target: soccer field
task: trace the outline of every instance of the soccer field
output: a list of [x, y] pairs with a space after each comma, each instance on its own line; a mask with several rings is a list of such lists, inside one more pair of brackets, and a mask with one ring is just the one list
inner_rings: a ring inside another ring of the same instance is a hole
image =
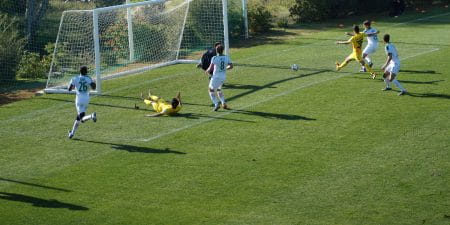
[[[334, 61], [341, 62], [351, 51], [350, 46], [334, 45], [335, 40], [347, 39], [343, 32], [351, 31], [351, 26], [368, 18], [357, 17], [347, 20], [319, 23], [278, 32], [278, 36], [269, 36], [231, 50], [235, 68], [229, 72], [224, 93], [232, 110], [213, 112], [207, 90], [208, 78], [193, 65], [178, 65], [158, 69], [140, 74], [102, 82], [104, 95], [93, 97], [87, 113], [97, 111], [98, 123], [88, 122], [80, 126], [73, 140], [67, 139], [67, 131], [71, 129], [76, 114], [73, 95], [42, 95], [31, 99], [0, 106], [0, 224], [313, 224], [375, 224], [450, 224], [450, 12], [446, 9], [434, 9], [425, 14], [410, 13], [398, 18], [372, 16], [382, 34], [389, 33], [400, 54], [402, 68], [398, 79], [411, 94], [397, 97], [397, 88], [387, 92], [380, 91], [384, 86], [380, 75], [373, 81], [368, 73], [359, 73], [359, 64], [352, 62], [340, 72], [334, 72]], [[168, 100], [181, 91], [184, 106], [179, 116], [151, 118], [143, 116], [151, 112], [137, 97], [149, 90]], [[373, 58], [377, 74], [386, 58], [381, 42]], [[295, 72], [288, 68], [294, 63], [300, 65], [300, 70]], [[346, 29], [338, 28], [339, 23], [344, 24]]]

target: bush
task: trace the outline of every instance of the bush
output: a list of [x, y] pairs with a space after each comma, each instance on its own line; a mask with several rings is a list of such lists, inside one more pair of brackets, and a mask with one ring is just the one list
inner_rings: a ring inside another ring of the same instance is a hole
[[38, 53], [30, 52], [24, 52], [24, 53], [20, 62], [18, 71], [17, 72], [17, 77], [25, 79], [37, 79], [46, 78], [51, 66], [54, 47], [56, 44], [50, 43], [45, 46], [47, 54], [41, 57]]
[[298, 22], [302, 22], [319, 21], [324, 20], [330, 18], [339, 18], [358, 13], [369, 13], [374, 12], [387, 11], [391, 6], [392, 1], [380, 0], [365, 1], [353, 0], [295, 0], [295, 4], [290, 8], [290, 15]]
[[8, 17], [8, 16], [0, 14], [0, 81], [2, 82], [11, 80], [15, 79], [17, 68], [22, 56], [22, 52], [25, 44], [25, 39], [20, 36], [18, 30], [17, 23], [18, 25], [17, 19]]
[[262, 5], [258, 4], [252, 7], [249, 7], [248, 15], [249, 25], [249, 29], [253, 32], [265, 32], [269, 30], [273, 27], [272, 23], [273, 19], [273, 16], [269, 10]]

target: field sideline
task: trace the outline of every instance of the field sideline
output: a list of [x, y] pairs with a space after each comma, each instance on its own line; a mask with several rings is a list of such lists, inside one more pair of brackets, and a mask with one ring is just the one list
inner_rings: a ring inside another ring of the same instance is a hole
[[[372, 80], [368, 74], [358, 73], [359, 66], [353, 62], [340, 72], [334, 72], [334, 62], [343, 60], [351, 51], [349, 47], [334, 45], [335, 40], [347, 38], [342, 34], [350, 30], [351, 25], [367, 18], [359, 18], [305, 26], [281, 32], [279, 36], [270, 36], [252, 47], [232, 48], [232, 59], [238, 65], [229, 74], [224, 92], [233, 110], [211, 112], [205, 76], [192, 65], [179, 65], [162, 68], [145, 73], [103, 82], [104, 95], [92, 98], [88, 112], [97, 111], [99, 122], [82, 124], [73, 140], [67, 140], [67, 131], [71, 128], [75, 114], [74, 95], [47, 95], [0, 106], [0, 224], [356, 224], [450, 224], [450, 156], [450, 84], [449, 77], [450, 33], [450, 14], [448, 10], [435, 8], [426, 14], [409, 13], [399, 18], [374, 17], [374, 26], [383, 33], [390, 33], [403, 61], [399, 80], [411, 94], [399, 97], [395, 86], [394, 91], [382, 92], [384, 85], [380, 78]], [[149, 118], [142, 116], [148, 112], [137, 96], [148, 89], [164, 98], [171, 98], [180, 90], [185, 105], [178, 117]], [[385, 58], [382, 43], [373, 57], [377, 73]], [[288, 68], [294, 62], [302, 68], [295, 73]], [[346, 29], [335, 28], [338, 23], [346, 24]]]

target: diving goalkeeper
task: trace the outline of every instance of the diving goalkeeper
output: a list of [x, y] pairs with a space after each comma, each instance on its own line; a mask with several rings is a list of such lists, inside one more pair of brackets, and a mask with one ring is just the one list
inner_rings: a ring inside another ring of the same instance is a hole
[[155, 117], [165, 115], [171, 116], [174, 115], [180, 111], [182, 107], [180, 92], [177, 93], [176, 97], [171, 100], [171, 102], [168, 102], [161, 98], [157, 96], [151, 94], [149, 89], [148, 98], [143, 98], [143, 94], [141, 92], [141, 98], [144, 102], [147, 105], [151, 105], [153, 108], [157, 113], [153, 114], [147, 114], [144, 116], [151, 117]]

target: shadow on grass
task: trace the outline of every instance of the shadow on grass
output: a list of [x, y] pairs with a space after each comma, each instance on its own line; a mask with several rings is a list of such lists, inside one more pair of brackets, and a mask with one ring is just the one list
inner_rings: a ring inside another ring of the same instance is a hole
[[417, 84], [423, 84], [436, 85], [440, 82], [446, 81], [444, 80], [425, 81], [418, 81], [404, 80], [400, 80], [398, 81], [402, 83]]
[[217, 117], [211, 116], [206, 115], [197, 113], [179, 113], [173, 116], [174, 117], [181, 117], [189, 119], [195, 119], [206, 118], [215, 119], [231, 121], [239, 122], [254, 123], [253, 121], [243, 120], [237, 119], [233, 119], [221, 117]]
[[62, 202], [54, 199], [49, 199], [49, 200], [21, 194], [2, 192], [0, 192], [0, 199], [19, 202], [28, 203], [35, 207], [50, 208], [65, 208], [70, 210], [83, 211], [89, 210], [89, 208], [69, 203]]
[[439, 73], [433, 70], [400, 70], [401, 73], [408, 73], [423, 74], [442, 74], [440, 73]]
[[409, 93], [409, 95], [413, 97], [428, 98], [434, 98], [445, 99], [450, 100], [450, 95], [446, 94], [429, 93]]
[[332, 70], [320, 70], [315, 72], [303, 74], [298, 75], [272, 82], [261, 86], [257, 86], [247, 91], [236, 95], [226, 99], [228, 100], [226, 101], [231, 101], [248, 95], [254, 93], [263, 89], [270, 88], [274, 88], [274, 84], [275, 85], [293, 80], [302, 78], [310, 76], [316, 75], [327, 72], [329, 72]]
[[288, 114], [281, 114], [265, 112], [252, 111], [240, 110], [233, 110], [233, 113], [237, 113], [246, 115], [257, 116], [269, 119], [273, 119], [292, 120], [305, 120], [312, 121], [317, 119], [296, 115]]
[[36, 187], [48, 189], [60, 191], [67, 192], [71, 192], [73, 191], [65, 189], [53, 187], [37, 184], [26, 182], [9, 179], [3, 178], [0, 177], [0, 181], [16, 183], [20, 184], [25, 185]]
[[157, 149], [145, 147], [133, 146], [134, 145], [119, 144], [103, 142], [99, 141], [85, 140], [74, 138], [73, 140], [77, 141], [106, 145], [110, 145], [112, 149], [123, 151], [126, 151], [132, 153], [143, 153], [164, 154], [170, 154], [168, 153], [175, 154], [186, 154], [186, 153], [178, 151], [171, 150], [167, 148], [165, 149]]
[[[99, 103], [90, 102], [89, 105], [92, 105], [104, 107], [108, 107], [122, 109], [132, 110], [147, 111], [149, 111], [144, 108], [142, 108], [136, 109], [134, 103], [129, 106], [122, 106], [109, 104]], [[56, 98], [47, 97], [43, 97], [38, 99], [49, 100], [64, 102], [73, 103], [75, 104], [75, 100], [60, 99]]]

